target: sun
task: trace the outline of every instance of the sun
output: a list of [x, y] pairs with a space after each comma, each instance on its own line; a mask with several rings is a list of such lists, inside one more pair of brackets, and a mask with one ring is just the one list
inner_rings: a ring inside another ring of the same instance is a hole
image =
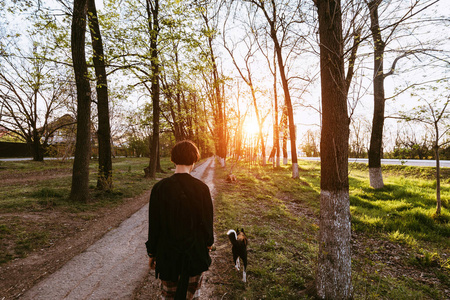
[[259, 131], [259, 126], [257, 121], [256, 118], [247, 118], [244, 122], [243, 127], [243, 131], [250, 135], [254, 135], [258, 133]]

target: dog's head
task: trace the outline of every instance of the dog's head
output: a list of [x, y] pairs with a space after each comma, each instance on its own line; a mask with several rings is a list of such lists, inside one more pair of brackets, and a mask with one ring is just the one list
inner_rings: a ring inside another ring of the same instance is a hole
[[247, 238], [243, 228], [240, 229], [237, 229], [236, 232], [237, 236], [237, 240], [241, 240], [244, 241], [245, 244], [249, 243], [247, 242]]
[[243, 228], [239, 229], [240, 228], [236, 229], [237, 236], [238, 235], [241, 233], [245, 235], [245, 233]]

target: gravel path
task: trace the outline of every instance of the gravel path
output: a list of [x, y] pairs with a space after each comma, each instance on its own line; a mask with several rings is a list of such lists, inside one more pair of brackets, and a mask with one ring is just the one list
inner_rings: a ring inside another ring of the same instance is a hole
[[[25, 293], [21, 299], [77, 299], [131, 299], [136, 298], [136, 293], [140, 294], [144, 280], [155, 280], [149, 275], [148, 260], [144, 244], [147, 238], [147, 230], [148, 204], [122, 223], [118, 228], [109, 232], [85, 251], [71, 260], [60, 269], [36, 285]], [[212, 194], [214, 190], [214, 158], [211, 157], [193, 170], [192, 175], [204, 181], [210, 187]], [[149, 284], [155, 289], [154, 281]]]

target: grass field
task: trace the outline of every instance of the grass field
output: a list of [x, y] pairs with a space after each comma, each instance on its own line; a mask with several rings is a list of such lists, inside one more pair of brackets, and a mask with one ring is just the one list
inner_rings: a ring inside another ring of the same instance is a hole
[[[435, 182], [432, 168], [397, 166], [384, 166], [385, 189], [375, 190], [369, 187], [367, 166], [353, 163], [350, 167], [350, 200], [352, 219], [352, 258], [354, 299], [450, 299], [450, 170], [444, 168], [442, 183], [442, 216], [435, 217]], [[227, 254], [229, 265], [218, 286], [216, 293], [226, 299], [310, 299], [307, 292], [313, 285], [316, 263], [320, 184], [320, 163], [300, 161], [300, 179], [292, 180], [290, 166], [274, 169], [270, 166], [252, 166], [242, 163], [233, 168], [237, 181], [233, 183], [226, 183], [227, 170], [218, 167], [216, 171], [215, 226], [218, 244], [226, 245], [226, 251], [230, 252], [226, 233], [228, 229], [244, 228], [249, 238], [248, 284], [241, 283], [241, 275], [232, 268], [231, 256]], [[68, 200], [71, 176], [71, 162], [47, 161], [43, 163], [29, 162], [0, 162], [0, 263], [27, 256], [31, 252], [53, 245], [78, 224], [94, 219], [98, 214], [123, 203], [124, 199], [138, 195], [151, 187], [154, 182], [143, 178], [143, 169], [148, 163], [147, 159], [122, 159], [114, 159], [114, 192], [107, 193], [96, 191], [96, 162], [91, 165], [91, 193], [93, 201], [87, 204], [73, 203]], [[163, 166], [166, 170], [173, 165], [167, 160], [163, 160]], [[162, 178], [172, 173], [158, 174]]]
[[[352, 165], [350, 177], [350, 196], [352, 219], [352, 255], [354, 293], [355, 299], [447, 299], [450, 295], [450, 216], [449, 211], [450, 189], [449, 172], [445, 169], [442, 189], [443, 215], [439, 218], [435, 217], [435, 185], [432, 168], [387, 167], [385, 171], [385, 188], [377, 191], [369, 187], [367, 167], [363, 165]], [[238, 180], [235, 184], [219, 183], [219, 193], [216, 199], [216, 232], [224, 233], [228, 228], [244, 227], [249, 238], [249, 253], [248, 284], [244, 285], [240, 280], [240, 274], [232, 271], [220, 293], [228, 299], [290, 299], [309, 298], [306, 292], [313, 284], [316, 263], [320, 183], [320, 163], [300, 162], [300, 180], [291, 180], [291, 170], [287, 167], [278, 168], [240, 165], [233, 168]], [[225, 170], [218, 170], [218, 177], [225, 178]], [[225, 243], [227, 238], [223, 233], [219, 242]]]
[[[151, 188], [155, 181], [145, 179], [143, 170], [148, 164], [148, 158], [118, 158], [113, 160], [113, 171], [114, 189], [110, 192], [104, 192], [96, 189], [97, 161], [92, 161], [90, 167], [91, 171], [90, 180], [90, 192], [92, 199], [89, 203], [79, 203], [70, 201], [68, 197], [70, 192], [72, 161], [53, 161], [35, 162], [31, 161], [9, 162], [0, 162], [0, 264], [19, 258], [27, 256], [30, 252], [49, 247], [66, 235], [74, 232], [87, 221], [97, 218], [107, 210], [123, 203], [124, 199], [136, 196]], [[163, 169], [167, 170], [174, 165], [167, 158], [161, 161]], [[157, 174], [160, 178], [168, 174]]]

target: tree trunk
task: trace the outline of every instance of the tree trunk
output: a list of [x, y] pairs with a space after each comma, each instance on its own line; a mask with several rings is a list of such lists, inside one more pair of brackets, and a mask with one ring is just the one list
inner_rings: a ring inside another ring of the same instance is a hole
[[[226, 131], [224, 107], [225, 107], [225, 102], [221, 95], [220, 88], [219, 75], [213, 48], [212, 44], [213, 40], [213, 35], [209, 34], [207, 37], [208, 41], [208, 45], [212, 68], [213, 82], [213, 96], [215, 109], [216, 111], [212, 113], [215, 115], [215, 134], [215, 144], [216, 152], [219, 157], [220, 163], [225, 166], [227, 150]], [[209, 22], [208, 18], [204, 13], [202, 16], [204, 20], [207, 30], [210, 31]]]
[[74, 0], [74, 4], [71, 34], [71, 41], [72, 57], [74, 69], [77, 93], [77, 130], [75, 152], [73, 167], [73, 172], [70, 199], [74, 201], [88, 202], [89, 198], [89, 174], [90, 148], [90, 135], [91, 123], [90, 119], [91, 105], [91, 93], [86, 62], [85, 51], [86, 18], [87, 10], [87, 5], [86, 0]]
[[288, 164], [288, 160], [287, 143], [287, 138], [288, 134], [287, 129], [287, 110], [286, 106], [284, 106], [282, 118], [280, 124], [281, 122], [281, 126], [283, 133], [282, 147], [283, 157], [283, 164], [286, 165]]
[[109, 105], [107, 81], [104, 52], [95, 3], [95, 0], [88, 0], [88, 9], [89, 25], [92, 43], [93, 53], [93, 60], [97, 82], [96, 87], [97, 94], [98, 122], [98, 133], [97, 131], [99, 149], [98, 150], [99, 160], [97, 186], [98, 189], [108, 191], [113, 189], [112, 175], [111, 140], [109, 110]]
[[274, 44], [274, 49], [276, 56], [282, 84], [285, 97], [285, 102], [287, 109], [288, 122], [291, 145], [292, 167], [292, 178], [299, 178], [298, 162], [297, 158], [296, 141], [296, 130], [294, 122], [293, 109], [288, 85], [288, 81], [286, 76], [285, 69], [283, 61], [282, 49], [278, 39], [277, 32], [277, 15], [276, 4], [274, 0], [270, 0], [273, 9], [271, 17], [268, 12], [264, 7], [265, 1], [251, 1], [254, 3], [262, 10], [269, 24], [270, 28], [270, 36]]
[[287, 109], [288, 120], [291, 145], [292, 169], [292, 178], [298, 178], [299, 176], [298, 162], [297, 158], [296, 141], [296, 133], [293, 114], [293, 110], [288, 83], [285, 72], [283, 61], [281, 48], [278, 41], [276, 34], [274, 25], [271, 24], [271, 35], [275, 45], [275, 50], [277, 55], [278, 63], [285, 97], [285, 101]]
[[224, 127], [224, 113], [223, 109], [224, 105], [221, 93], [220, 92], [220, 86], [218, 73], [213, 50], [212, 45], [212, 38], [209, 38], [209, 44], [211, 53], [211, 57], [213, 68], [213, 74], [215, 90], [216, 105], [217, 109], [218, 121], [216, 125], [216, 130], [217, 130], [216, 134], [218, 139], [218, 154], [221, 160], [222, 165], [225, 165], [226, 153], [227, 152], [226, 145], [226, 139]]
[[440, 167], [439, 148], [438, 142], [436, 139], [436, 143], [434, 149], [435, 149], [436, 163], [436, 198], [437, 202], [436, 211], [436, 215], [440, 215], [441, 213], [441, 204], [440, 185]]
[[279, 166], [280, 168], [280, 154], [279, 133], [279, 125], [278, 120], [279, 116], [278, 107], [277, 83], [276, 60], [276, 53], [274, 53], [274, 74], [273, 72], [274, 81], [273, 85], [274, 89], [274, 134], [273, 143], [276, 154], [274, 158], [273, 166], [278, 168]]
[[159, 30], [159, 22], [158, 18], [159, 8], [159, 4], [158, 0], [155, 0], [154, 5], [149, 4], [150, 0], [147, 0], [147, 10], [149, 26], [150, 38], [151, 69], [151, 91], [153, 114], [152, 136], [150, 142], [150, 158], [149, 165], [145, 170], [145, 178], [154, 178], [156, 174], [157, 169], [159, 152], [158, 151], [159, 138], [160, 124], [159, 120], [160, 114], [159, 97], [160, 93], [159, 78], [159, 65], [157, 45]]
[[376, 189], [383, 188], [384, 186], [381, 167], [382, 146], [385, 106], [384, 83], [383, 59], [384, 54], [385, 44], [382, 39], [378, 14], [378, 7], [381, 0], [376, 0], [368, 3], [369, 11], [370, 9], [371, 30], [374, 43], [374, 76], [373, 80], [374, 98], [374, 111], [373, 116], [371, 137], [368, 158], [369, 156], [369, 167], [370, 185]]
[[320, 224], [318, 265], [316, 281], [317, 297], [323, 299], [352, 299], [351, 268], [351, 231], [348, 174], [348, 153], [349, 119], [347, 113], [347, 103], [345, 91], [345, 83], [341, 13], [340, 1], [332, 0], [316, 0], [315, 3], [318, 9], [319, 27], [322, 107], [321, 162]]
[[31, 148], [32, 148], [33, 158], [34, 161], [43, 161], [44, 159], [44, 150], [42, 145], [40, 141], [41, 139], [40, 135], [39, 134], [36, 129], [33, 129], [33, 138]]
[[249, 84], [251, 91], [255, 113], [257, 119], [258, 127], [258, 134], [260, 142], [261, 148], [261, 155], [262, 155], [261, 159], [261, 163], [264, 167], [266, 164], [266, 158], [265, 145], [263, 133], [262, 122], [259, 112], [256, 100], [256, 96], [254, 88], [252, 82], [250, 78], [251, 75], [249, 71]]

